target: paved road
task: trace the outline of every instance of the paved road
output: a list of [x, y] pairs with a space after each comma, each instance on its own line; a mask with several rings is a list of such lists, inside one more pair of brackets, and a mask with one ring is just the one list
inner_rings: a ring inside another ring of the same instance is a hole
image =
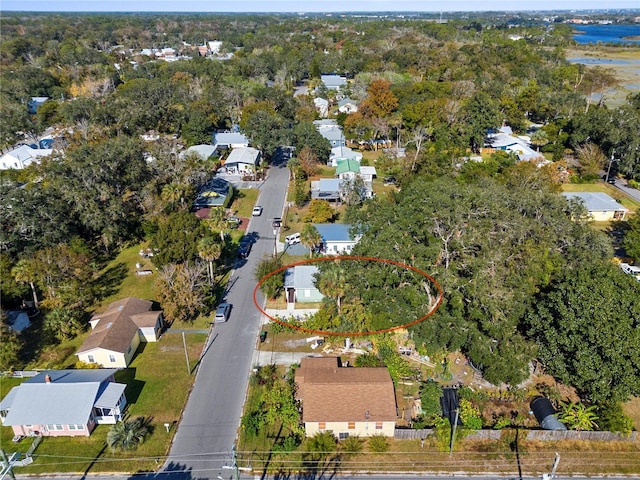
[[252, 217], [245, 234], [255, 240], [249, 259], [239, 260], [231, 277], [225, 300], [233, 305], [228, 323], [214, 324], [202, 357], [193, 388], [177, 430], [169, 456], [164, 466], [164, 471], [187, 471], [195, 478], [217, 478], [220, 473], [230, 471], [222, 469], [223, 465], [230, 465], [232, 448], [236, 438], [260, 325], [260, 315], [253, 302], [253, 293], [256, 283], [253, 273], [257, 264], [263, 256], [274, 254], [274, 234], [270, 219], [282, 216], [289, 171], [286, 167], [286, 158], [270, 167], [268, 178], [261, 186], [257, 203], [264, 208], [262, 216]]

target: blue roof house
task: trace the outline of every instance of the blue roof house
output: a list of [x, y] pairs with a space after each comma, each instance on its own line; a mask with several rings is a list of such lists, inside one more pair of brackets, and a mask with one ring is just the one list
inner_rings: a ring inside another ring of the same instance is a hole
[[16, 436], [88, 436], [97, 424], [114, 424], [121, 419], [127, 402], [124, 392], [126, 384], [115, 383], [114, 378], [117, 369], [80, 369], [78, 370], [53, 370], [42, 372], [10, 390], [0, 403], [0, 419], [4, 426], [11, 426]]
[[361, 237], [360, 235], [353, 236], [350, 231], [352, 226], [348, 224], [333, 224], [328, 223], [324, 224], [313, 224], [323, 238], [319, 248], [321, 253], [332, 255], [346, 254], [350, 254], [353, 248], [357, 243]]

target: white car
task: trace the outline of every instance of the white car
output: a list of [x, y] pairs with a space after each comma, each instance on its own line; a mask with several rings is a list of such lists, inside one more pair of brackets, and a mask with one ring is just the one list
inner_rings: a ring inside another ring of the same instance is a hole
[[256, 206], [253, 208], [252, 215], [253, 216], [259, 216], [262, 214], [263, 208], [262, 206]]
[[629, 265], [628, 263], [621, 263], [620, 266], [624, 272], [624, 273], [629, 274], [633, 276], [638, 280], [640, 281], [640, 266]]

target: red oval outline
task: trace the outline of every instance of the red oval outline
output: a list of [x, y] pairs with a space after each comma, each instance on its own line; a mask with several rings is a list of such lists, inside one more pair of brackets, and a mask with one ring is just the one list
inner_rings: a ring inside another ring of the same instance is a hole
[[[254, 290], [253, 299], [255, 305], [261, 313], [267, 317], [272, 321], [284, 326], [300, 331], [319, 335], [344, 337], [373, 335], [390, 332], [415, 325], [425, 320], [430, 316], [437, 311], [443, 300], [443, 290], [436, 280], [430, 275], [412, 266], [399, 262], [387, 259], [377, 257], [357, 256], [337, 256], [312, 258], [286, 265], [269, 273], [259, 280]], [[317, 330], [296, 326], [273, 317], [266, 312], [257, 302], [257, 293], [262, 283], [272, 276], [291, 267], [313, 263], [328, 261], [343, 260], [352, 260], [371, 261], [390, 264], [409, 269], [423, 276], [436, 286], [438, 293], [438, 299], [436, 303], [428, 313], [422, 317], [409, 323], [381, 330], [365, 332], [332, 332]]]

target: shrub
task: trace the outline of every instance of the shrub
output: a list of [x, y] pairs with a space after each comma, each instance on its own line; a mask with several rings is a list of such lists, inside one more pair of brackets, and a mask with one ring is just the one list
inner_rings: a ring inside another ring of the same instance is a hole
[[357, 453], [361, 452], [363, 448], [364, 440], [357, 436], [351, 436], [340, 442], [340, 446], [343, 451], [349, 453]]
[[479, 409], [472, 404], [470, 400], [464, 399], [460, 399], [460, 408], [459, 415], [462, 422], [464, 426], [470, 429], [474, 430], [478, 430], [482, 428], [482, 420]]
[[601, 429], [608, 431], [620, 433], [628, 435], [633, 431], [633, 420], [623, 412], [621, 402], [605, 402], [599, 405], [598, 405], [596, 410], [599, 418], [599, 425]]
[[389, 448], [389, 444], [388, 440], [385, 436], [381, 435], [374, 435], [369, 438], [368, 445], [369, 451], [377, 453], [382, 453], [386, 452]]

